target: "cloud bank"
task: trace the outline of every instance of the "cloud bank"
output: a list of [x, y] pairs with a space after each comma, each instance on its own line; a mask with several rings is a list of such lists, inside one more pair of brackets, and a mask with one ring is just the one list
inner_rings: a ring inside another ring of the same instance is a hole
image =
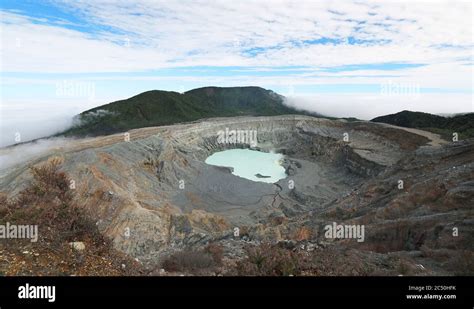
[[324, 95], [295, 95], [286, 97], [285, 104], [295, 108], [315, 112], [325, 116], [340, 117], [354, 117], [363, 120], [370, 120], [379, 116], [396, 113], [403, 110], [420, 111], [436, 114], [452, 114], [470, 112], [474, 112], [471, 94], [433, 94], [405, 95], [394, 95], [390, 96], [382, 94], [326, 94]]
[[37, 158], [45, 154], [54, 149], [59, 149], [67, 145], [72, 139], [60, 138], [50, 138], [48, 139], [41, 139], [30, 143], [17, 145], [16, 146], [0, 149], [0, 178], [4, 174], [8, 174], [7, 170], [17, 165], [32, 159]]
[[2, 102], [0, 109], [0, 148], [11, 145], [30, 141], [36, 139], [50, 136], [63, 131], [72, 126], [74, 123], [73, 117], [80, 112], [88, 105], [71, 103], [66, 104], [59, 102], [43, 102], [32, 99], [29, 101], [24, 101]]

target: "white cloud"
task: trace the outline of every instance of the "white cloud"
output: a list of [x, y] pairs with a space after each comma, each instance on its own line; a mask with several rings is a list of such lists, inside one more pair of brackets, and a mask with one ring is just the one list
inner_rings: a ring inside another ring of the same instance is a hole
[[0, 106], [0, 147], [3, 147], [21, 142], [26, 142], [35, 139], [49, 136], [53, 134], [61, 132], [70, 127], [73, 123], [73, 116], [87, 108], [97, 105], [97, 102], [72, 99], [65, 100], [61, 99], [46, 101], [32, 99], [28, 101], [13, 101], [3, 102]]
[[436, 114], [449, 114], [470, 112], [474, 112], [474, 107], [472, 104], [472, 96], [467, 94], [421, 94], [406, 92], [408, 93], [376, 94], [346, 94], [296, 95], [287, 97], [286, 104], [293, 107], [319, 113], [323, 115], [337, 117], [354, 117], [365, 120], [369, 120], [378, 116], [400, 112], [401, 110], [421, 111]]
[[0, 149], [0, 178], [5, 175], [8, 175], [8, 169], [18, 164], [23, 163], [29, 160], [40, 156], [46, 154], [50, 150], [55, 149], [59, 149], [67, 145], [72, 139], [60, 138], [51, 138], [47, 139], [43, 139], [39, 140], [26, 144], [22, 144], [6, 148]]
[[[207, 65], [220, 66], [266, 66], [293, 65], [328, 66], [382, 62], [421, 62], [425, 63], [452, 62], [459, 58], [472, 56], [472, 3], [457, 1], [417, 2], [412, 1], [351, 3], [341, 1], [337, 5], [320, 1], [243, 1], [237, 2], [219, 1], [76, 1], [60, 2], [61, 6], [80, 14], [90, 23], [103, 25], [118, 31], [104, 31], [94, 34], [83, 33], [54, 25], [34, 24], [30, 18], [9, 12], [2, 12], [3, 30], [2, 39], [4, 47], [2, 51], [4, 71], [69, 72], [91, 72], [136, 71], [173, 66]], [[347, 44], [335, 45], [295, 45], [295, 42], [325, 38], [343, 39], [349, 37], [376, 42], [355, 46]], [[254, 57], [246, 56], [243, 52], [256, 47], [269, 49]], [[460, 48], [441, 49], [433, 47], [443, 45], [455, 45]], [[381, 40], [390, 40], [387, 44], [375, 43]], [[332, 9], [345, 15], [333, 14]], [[21, 40], [21, 46], [17, 47], [17, 39]]]

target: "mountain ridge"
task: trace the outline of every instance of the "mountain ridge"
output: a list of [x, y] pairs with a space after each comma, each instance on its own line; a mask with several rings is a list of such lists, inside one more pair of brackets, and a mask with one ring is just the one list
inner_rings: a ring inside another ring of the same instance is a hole
[[91, 136], [106, 135], [143, 127], [167, 125], [192, 121], [206, 118], [240, 116], [272, 116], [288, 114], [296, 114], [318, 116], [318, 114], [295, 109], [284, 104], [284, 97], [270, 90], [253, 86], [245, 87], [205, 87], [194, 89], [181, 93], [171, 91], [153, 90], [144, 92], [124, 100], [116, 101], [87, 110], [76, 116], [75, 125], [61, 134], [67, 136]]
[[450, 140], [452, 139], [454, 133], [458, 133], [460, 139], [474, 137], [474, 113], [465, 113], [448, 117], [421, 112], [416, 112], [405, 110], [400, 112], [392, 114], [377, 117], [369, 121], [372, 122], [380, 122], [403, 127], [421, 129], [439, 134], [444, 138]]
[[[207, 86], [180, 93], [174, 91], [156, 90], [145, 91], [129, 98], [108, 103], [85, 111], [75, 116], [75, 125], [56, 136], [74, 136], [78, 137], [107, 135], [139, 128], [177, 124], [212, 118], [246, 116], [272, 116], [292, 114], [313, 116], [323, 118], [334, 119], [338, 118], [298, 109], [285, 104], [285, 97], [271, 90], [255, 86], [233, 87], [225, 87]], [[371, 122], [380, 122], [407, 128], [421, 129], [435, 133], [447, 140], [451, 140], [455, 131], [460, 139], [474, 137], [474, 113], [469, 113], [454, 115], [448, 117], [421, 112], [405, 110], [397, 113], [380, 116], [372, 119]], [[359, 120], [354, 118], [341, 118], [350, 122]]]

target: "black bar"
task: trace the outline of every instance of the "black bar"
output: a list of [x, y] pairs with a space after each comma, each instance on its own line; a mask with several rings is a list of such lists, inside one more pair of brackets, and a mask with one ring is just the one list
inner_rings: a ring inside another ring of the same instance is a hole
[[[382, 308], [386, 305], [397, 305], [405, 307], [422, 307], [473, 308], [474, 302], [474, 277], [271, 277], [102, 277], [0, 277], [0, 309], [16, 307], [53, 307], [62, 308], [71, 304], [83, 306], [121, 304], [162, 303], [156, 307], [164, 307], [165, 302], [181, 303], [187, 301], [194, 303], [204, 303], [224, 297], [229, 305], [239, 303], [245, 304], [251, 298], [263, 304], [275, 303], [277, 305], [281, 302], [291, 300], [292, 304], [318, 303], [358, 305], [374, 305]], [[45, 299], [18, 299], [18, 287], [27, 284], [37, 286], [56, 286], [55, 301], [50, 303]], [[456, 299], [407, 299], [407, 294], [427, 294], [456, 295]], [[454, 286], [455, 290], [408, 291], [409, 286], [426, 286], [439, 287]]]

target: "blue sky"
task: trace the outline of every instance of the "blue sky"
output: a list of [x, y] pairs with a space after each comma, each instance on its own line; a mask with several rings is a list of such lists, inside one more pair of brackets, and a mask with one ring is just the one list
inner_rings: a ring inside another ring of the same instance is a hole
[[161, 89], [181, 92], [203, 86], [236, 86], [255, 85], [274, 90], [288, 97], [294, 105], [339, 116], [355, 116], [367, 120], [380, 114], [407, 109], [439, 113], [473, 112], [472, 98], [473, 72], [473, 9], [470, 1], [401, 1], [386, 3], [363, 1], [352, 2], [300, 1], [243, 1], [234, 3], [227, 1], [152, 1], [148, 0], [128, 1], [20, 1], [4, 0], [0, 3], [1, 43], [1, 115], [5, 124], [10, 112], [19, 110], [34, 115], [50, 115], [52, 109], [59, 114], [73, 114], [91, 107], [132, 96], [151, 89]]

